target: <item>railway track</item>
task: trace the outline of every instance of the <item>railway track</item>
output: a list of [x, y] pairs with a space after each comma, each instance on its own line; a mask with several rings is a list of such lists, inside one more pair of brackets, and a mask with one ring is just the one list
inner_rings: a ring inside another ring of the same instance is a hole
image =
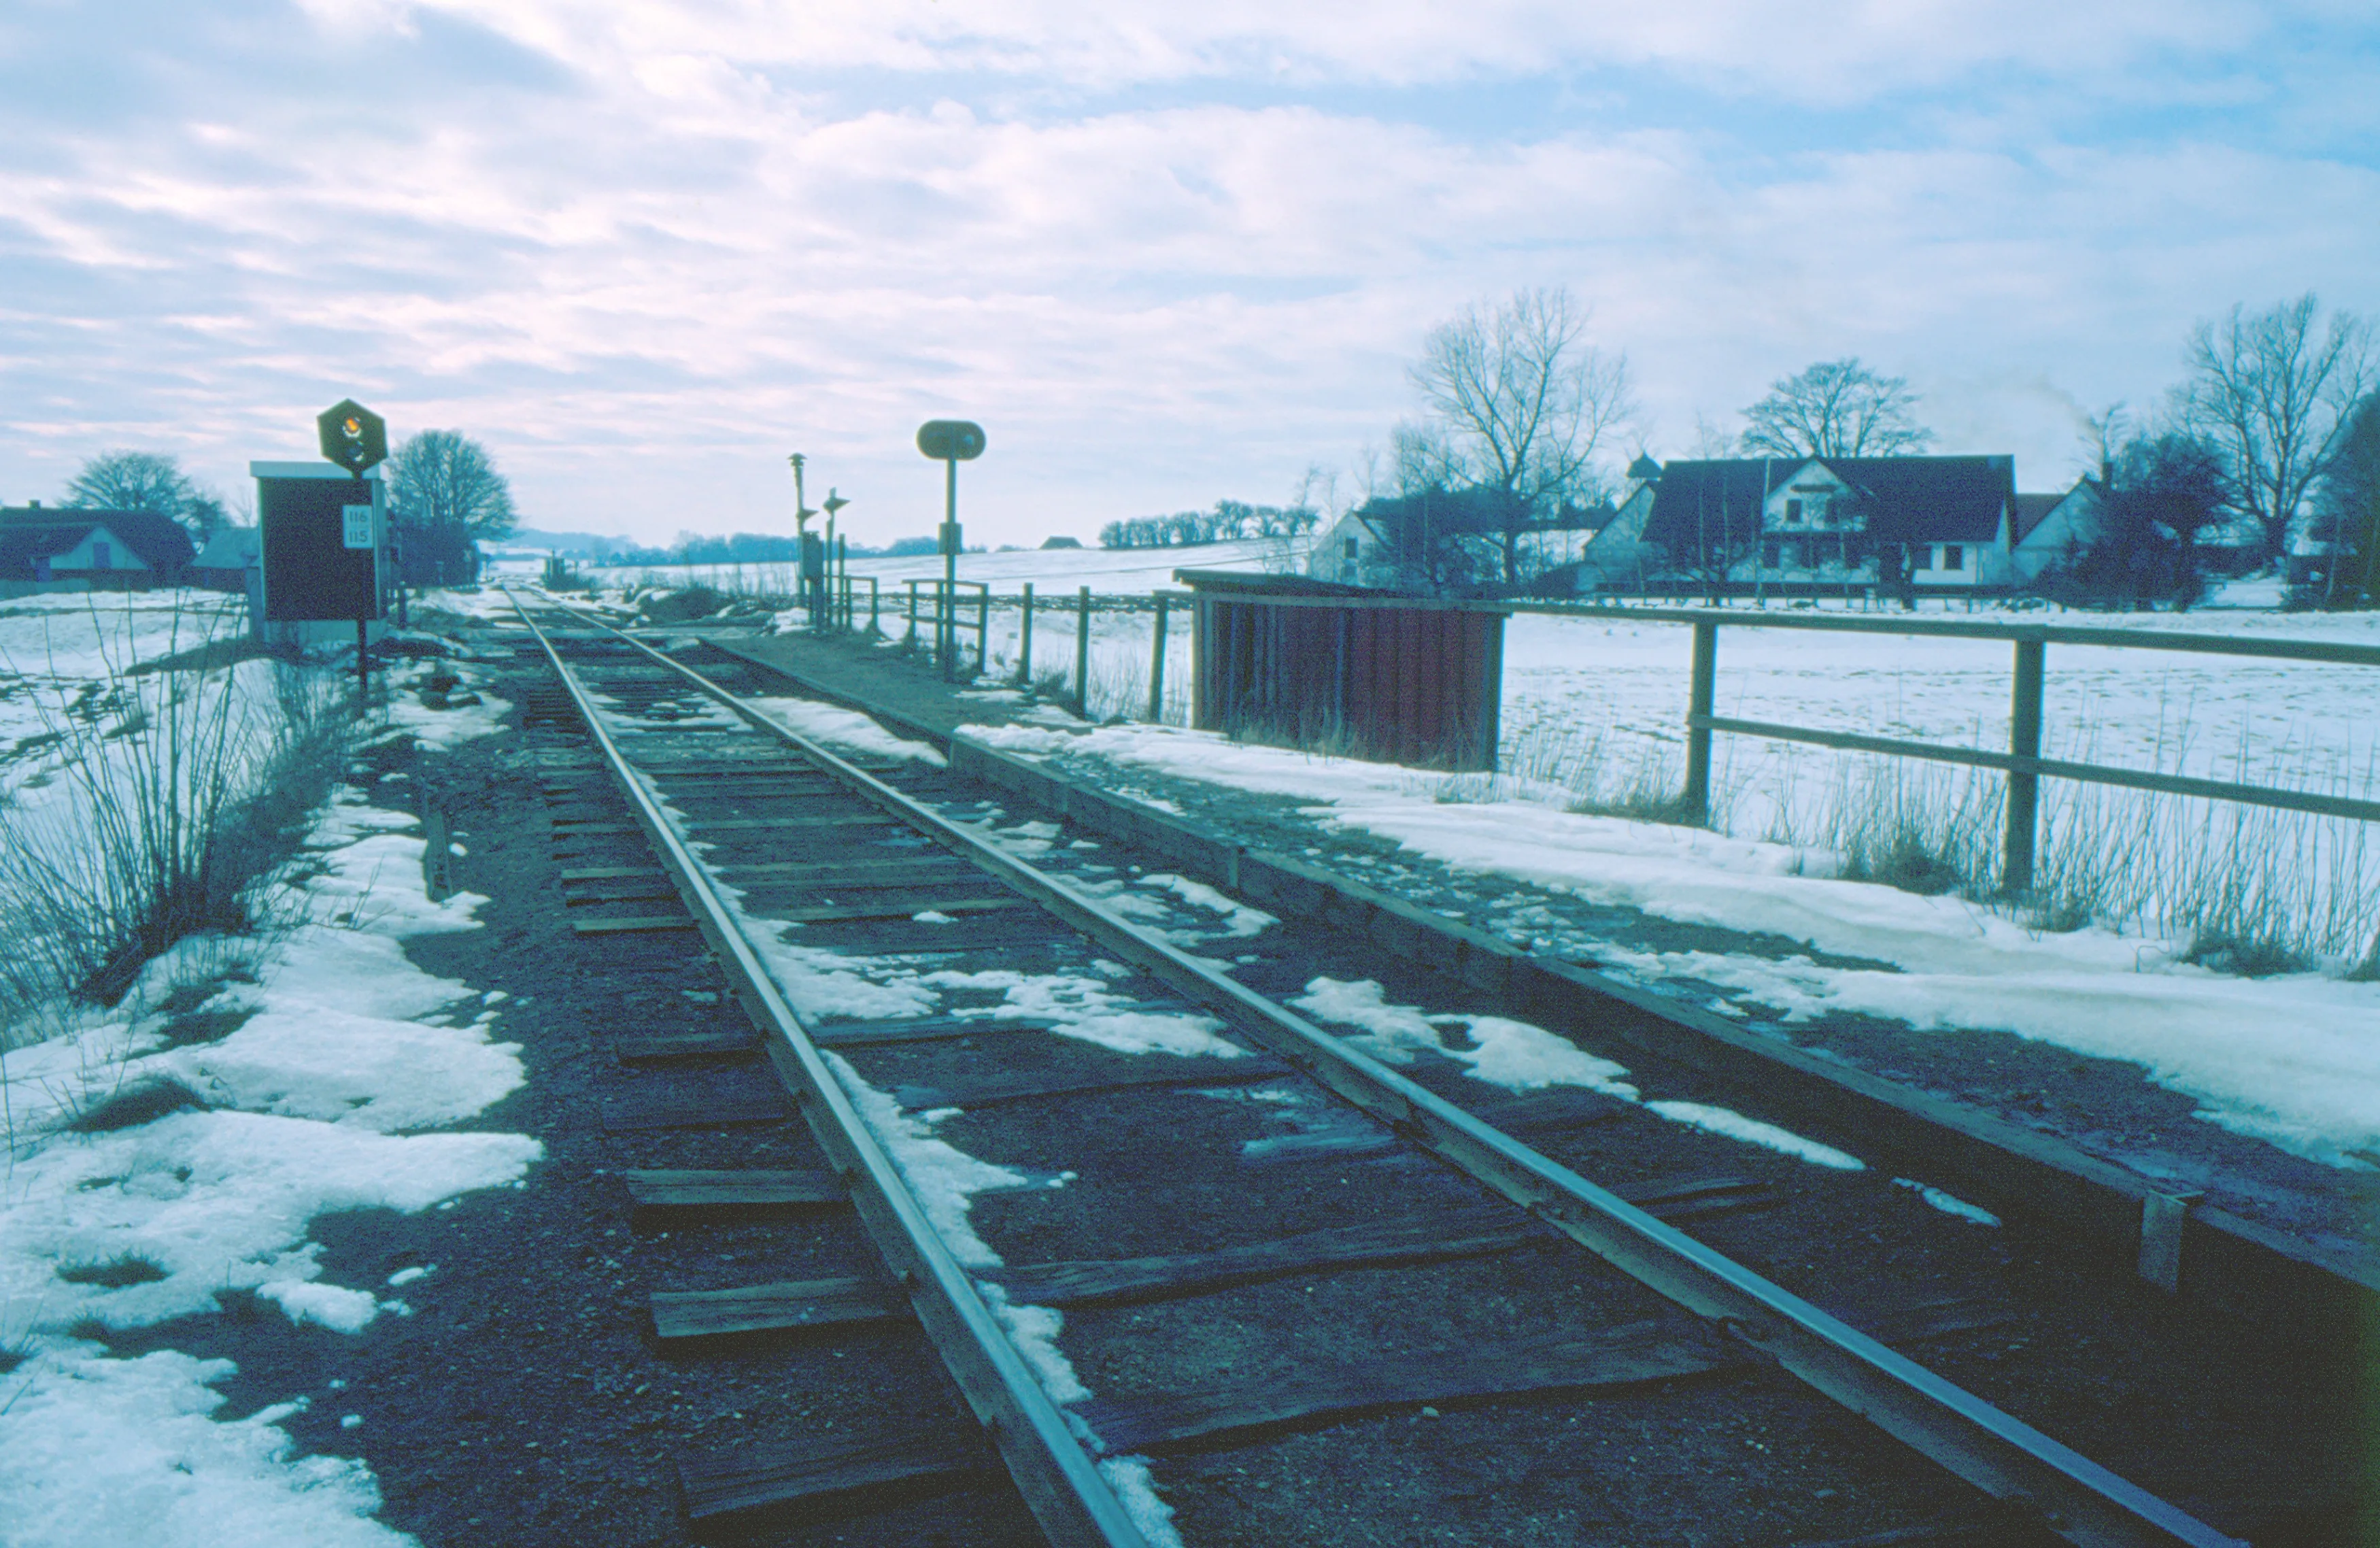
[[[718, 1076], [738, 1059], [764, 1061], [786, 1093], [815, 1147], [811, 1165], [626, 1171], [634, 1206], [654, 1219], [689, 1212], [850, 1210], [876, 1262], [863, 1271], [654, 1297], [654, 1333], [666, 1346], [699, 1349], [773, 1337], [922, 1336], [956, 1389], [953, 1415], [855, 1444], [734, 1448], [680, 1460], [685, 1503], [698, 1537], [716, 1536], [941, 1491], [1011, 1489], [1053, 1543], [1158, 1541], [2226, 1543], [2349, 1541], [2325, 1486], [2282, 1485], [2307, 1455], [2271, 1405], [2220, 1395], [2236, 1379], [2183, 1313], [2147, 1313], [2088, 1276], [2011, 1256], [1982, 1227], [1916, 1205], [1863, 1231], [1907, 1195], [1825, 1147], [1820, 1165], [1727, 1136], [1740, 1116], [1705, 1103], [1641, 1101], [1628, 1071], [1495, 1011], [1426, 1013], [1400, 1001], [1461, 987], [1373, 948], [1295, 929], [1052, 823], [1002, 824], [999, 792], [867, 732], [868, 753], [834, 750], [789, 728], [747, 664], [705, 645], [666, 653], [544, 602], [515, 598], [533, 642], [523, 648], [554, 675], [531, 717], [584, 731], [586, 755], [555, 762], [548, 792], [577, 932], [592, 950], [609, 942], [700, 940], [759, 1033], [629, 1036], [623, 1060], [674, 1072], [653, 1119], [718, 1126], [783, 1119], [788, 1097]], [[1530, 1458], [1519, 1492], [1447, 1490], [1445, 1420]], [[2075, 1416], [2094, 1439], [2080, 1450], [2015, 1415]], [[1598, 1479], [1602, 1514], [1581, 1510], [1574, 1477]]]

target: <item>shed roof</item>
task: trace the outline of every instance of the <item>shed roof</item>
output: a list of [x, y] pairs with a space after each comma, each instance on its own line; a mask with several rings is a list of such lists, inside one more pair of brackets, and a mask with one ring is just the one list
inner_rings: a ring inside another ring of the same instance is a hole
[[97, 522], [0, 522], [0, 578], [23, 579], [31, 576], [36, 561], [53, 558], [74, 548]]
[[175, 518], [156, 512], [67, 507], [0, 507], [0, 532], [73, 530], [76, 535], [57, 547], [43, 551], [43, 557], [72, 548], [94, 526], [103, 526], [160, 576], [176, 574], [192, 561], [195, 550], [188, 531]]
[[2035, 529], [2069, 495], [2065, 494], [2019, 494], [2015, 498], [2012, 516], [2012, 541], [2021, 542]]

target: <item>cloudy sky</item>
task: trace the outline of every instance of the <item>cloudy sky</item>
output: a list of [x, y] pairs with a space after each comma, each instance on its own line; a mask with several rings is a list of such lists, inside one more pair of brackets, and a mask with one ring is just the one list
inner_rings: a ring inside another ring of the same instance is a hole
[[121, 445], [168, 451], [237, 501], [249, 458], [309, 454], [312, 414], [351, 393], [407, 431], [462, 428], [492, 447], [532, 526], [633, 536], [785, 528], [795, 449], [863, 537], [923, 533], [939, 516], [940, 473], [910, 443], [924, 417], [978, 418], [991, 449], [961, 478], [969, 542], [1026, 542], [1134, 514], [1291, 495], [1308, 466], [1348, 470], [1415, 405], [1404, 371], [1428, 327], [1465, 303], [1558, 283], [1592, 306], [1595, 340], [1630, 358], [1656, 456], [1690, 450], [1700, 417], [1725, 427], [1779, 375], [1846, 353], [1911, 380], [1945, 451], [2012, 452], [2028, 489], [2071, 478], [2077, 408], [2153, 403], [2176, 377], [2192, 321], [2300, 293], [2380, 311], [2380, 14], [2368, 0], [1441, 0], [1435, 4], [1003, 0], [0, 0], [0, 500], [53, 499], [85, 455]]

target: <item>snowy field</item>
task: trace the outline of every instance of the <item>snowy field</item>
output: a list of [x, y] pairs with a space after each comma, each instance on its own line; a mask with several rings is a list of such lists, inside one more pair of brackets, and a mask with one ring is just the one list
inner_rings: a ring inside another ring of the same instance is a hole
[[[298, 860], [265, 885], [264, 929], [235, 937], [193, 935], [153, 960], [115, 1008], [51, 1006], [21, 1047], [0, 1042], [0, 1541], [14, 1545], [393, 1544], [411, 1541], [375, 1523], [379, 1489], [362, 1463], [334, 1456], [297, 1457], [282, 1421], [314, 1402], [336, 1402], [339, 1382], [232, 1420], [215, 1419], [231, 1365], [159, 1347], [131, 1359], [112, 1355], [94, 1333], [159, 1326], [249, 1303], [302, 1337], [353, 1335], [382, 1318], [411, 1316], [404, 1286], [435, 1267], [355, 1286], [325, 1281], [311, 1222], [333, 1211], [442, 1208], [471, 1190], [519, 1183], [541, 1149], [526, 1136], [456, 1129], [522, 1083], [517, 1050], [497, 1040], [498, 1001], [417, 969], [403, 955], [407, 937], [477, 928], [473, 895], [431, 903], [422, 891], [418, 823], [345, 788], [313, 819]], [[73, 793], [113, 776], [165, 722], [175, 694], [265, 721], [292, 689], [263, 661], [220, 672], [117, 676], [117, 668], [184, 651], [241, 627], [209, 592], [37, 598], [0, 605], [0, 763], [14, 823], [73, 807]], [[489, 701], [443, 714], [400, 706], [389, 719], [436, 743], [493, 731], [505, 706]]]

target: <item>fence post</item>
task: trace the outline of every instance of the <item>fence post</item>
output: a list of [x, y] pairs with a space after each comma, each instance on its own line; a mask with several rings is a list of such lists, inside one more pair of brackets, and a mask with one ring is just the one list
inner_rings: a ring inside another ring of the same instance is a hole
[[1078, 590], [1078, 621], [1075, 674], [1075, 698], [1078, 717], [1087, 720], [1087, 689], [1091, 611], [1091, 588], [1086, 584]]
[[1034, 605], [1034, 585], [1029, 581], [1023, 584], [1021, 607], [1019, 661], [1017, 680], [1021, 687], [1030, 687], [1032, 681], [1031, 673], [1032, 630]]
[[[2002, 891], [2012, 894], [2029, 891], [2033, 884], [2035, 857], [2039, 776], [2035, 772], [2013, 770], [2008, 774]], [[2012, 758], [2031, 761], [2040, 757], [2046, 640], [2022, 638], [2015, 642], [2010, 750]]]
[[917, 631], [917, 583], [914, 579], [906, 581], [907, 594], [907, 629], [904, 644], [905, 651], [914, 649]]
[[990, 586], [985, 583], [978, 591], [978, 645], [977, 676], [982, 676], [988, 670], [988, 634]]
[[1148, 721], [1152, 724], [1161, 723], [1163, 714], [1164, 689], [1164, 674], [1168, 628], [1168, 599], [1161, 591], [1156, 597]]
[[1687, 823], [1701, 823], [1707, 820], [1708, 810], [1712, 734], [1706, 723], [1714, 709], [1715, 694], [1716, 647], [1718, 626], [1717, 620], [1696, 620], [1694, 628], [1690, 678], [1685, 784], [1682, 799]]

